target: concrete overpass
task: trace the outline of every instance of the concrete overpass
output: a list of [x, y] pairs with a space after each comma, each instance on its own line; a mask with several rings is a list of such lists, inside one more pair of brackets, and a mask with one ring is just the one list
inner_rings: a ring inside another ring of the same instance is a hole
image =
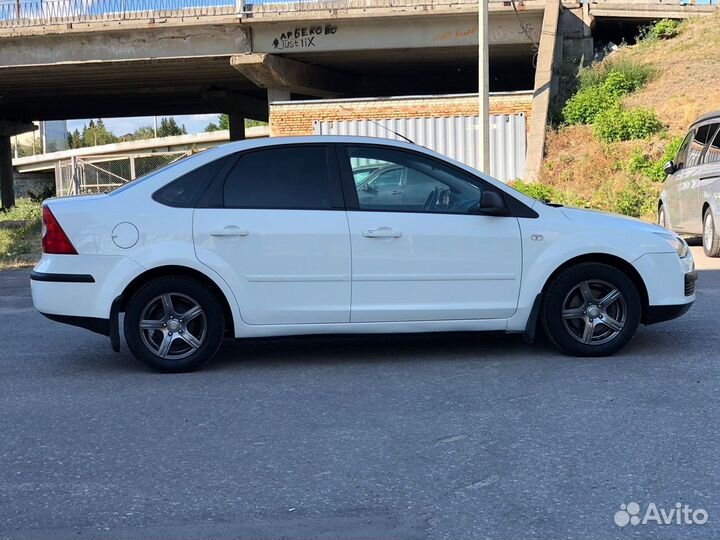
[[[311, 9], [334, 2], [310, 2], [286, 6], [290, 9], [279, 14], [277, 6], [246, 9], [240, 13], [217, 13], [225, 8], [209, 9], [207, 14], [188, 17], [184, 12], [155, 14], [140, 10], [123, 19], [122, 15], [69, 14], [65, 17], [49, 17], [39, 25], [37, 18], [6, 20], [0, 31], [0, 119], [57, 119], [158, 114], [229, 112], [253, 119], [267, 119], [268, 90], [272, 99], [288, 99], [292, 93], [304, 97], [370, 96], [471, 91], [477, 84], [477, 30], [476, 3], [468, 0], [420, 0], [398, 9], [396, 1], [375, 0], [373, 8]], [[532, 41], [521, 31], [524, 24], [530, 38], [538, 42], [545, 0], [525, 0], [519, 19], [508, 2], [491, 1], [491, 55], [505, 68], [499, 83], [516, 87], [504, 89], [526, 89], [532, 85]], [[68, 0], [43, 0], [50, 14], [59, 15]]]
[[[313, 0], [283, 4], [232, 0], [101, 0], [86, 3], [69, 0], [18, 0], [0, 3], [0, 121], [0, 140], [17, 131], [16, 123], [49, 119], [228, 112], [231, 120], [231, 139], [244, 137], [243, 118], [268, 119], [268, 102], [294, 98], [463, 93], [477, 91], [477, 0]], [[539, 96], [550, 86], [561, 0], [489, 0], [490, 12], [491, 91], [535, 89]], [[594, 13], [607, 17], [684, 17], [707, 9], [658, 0], [631, 3], [602, 1], [586, 4], [565, 1], [564, 7], [575, 23], [568, 36], [588, 41]], [[533, 113], [533, 122], [544, 122], [535, 132], [543, 132], [545, 115]], [[0, 142], [0, 162], [8, 160], [4, 140]]]

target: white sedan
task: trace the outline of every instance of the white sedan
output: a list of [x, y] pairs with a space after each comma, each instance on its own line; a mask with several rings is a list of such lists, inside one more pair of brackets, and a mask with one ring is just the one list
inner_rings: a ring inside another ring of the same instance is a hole
[[[538, 327], [565, 353], [582, 356], [610, 355], [627, 344], [640, 325], [673, 319], [685, 313], [694, 301], [696, 275], [691, 254], [682, 238], [653, 224], [600, 213], [548, 205], [528, 197], [467, 166], [412, 144], [381, 139], [350, 137], [302, 137], [233, 142], [176, 163], [107, 194], [48, 200], [44, 206], [43, 256], [31, 275], [34, 307], [50, 319], [80, 326], [109, 336], [114, 350], [119, 350], [120, 312], [127, 345], [139, 360], [159, 370], [174, 372], [196, 369], [215, 355], [224, 339], [308, 334], [464, 331], [501, 331], [524, 334], [532, 341]], [[371, 165], [376, 172], [372, 180], [352, 174]]]

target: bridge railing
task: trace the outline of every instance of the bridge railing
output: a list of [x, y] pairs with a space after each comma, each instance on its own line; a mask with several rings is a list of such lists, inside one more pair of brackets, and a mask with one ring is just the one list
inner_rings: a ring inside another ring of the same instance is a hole
[[16, 27], [79, 22], [89, 22], [107, 20], [115, 20], [228, 15], [237, 13], [236, 0], [10, 0], [0, 0], [0, 27]]
[[[155, 18], [171, 18], [234, 15], [240, 16], [247, 13], [272, 13], [295, 12], [393, 7], [435, 7], [461, 5], [475, 5], [478, 0], [262, 0], [0, 0], [0, 27], [22, 27], [81, 22], [135, 20], [145, 20]], [[510, 2], [507, 0], [487, 0], [492, 3]], [[520, 5], [524, 0], [516, 0]]]
[[[0, 27], [25, 27], [80, 22], [136, 20], [214, 16], [270, 13], [274, 14], [380, 8], [435, 8], [476, 5], [479, 0], [0, 0]], [[717, 5], [719, 0], [619, 0], [624, 2], [672, 5]], [[510, 0], [486, 0], [492, 4], [512, 5]], [[592, 0], [596, 2], [618, 2], [618, 0]], [[515, 0], [520, 7], [525, 0]]]

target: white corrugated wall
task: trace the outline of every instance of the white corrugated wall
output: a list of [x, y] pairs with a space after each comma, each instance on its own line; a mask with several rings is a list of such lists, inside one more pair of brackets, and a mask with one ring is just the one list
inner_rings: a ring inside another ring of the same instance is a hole
[[[372, 122], [368, 120], [328, 121], [314, 121], [314, 133], [326, 135], [353, 135], [400, 139], [385, 128], [402, 134], [416, 143], [476, 168], [478, 164], [478, 117], [465, 116], [457, 117], [383, 119]], [[512, 115], [491, 115], [490, 120], [490, 150], [491, 156], [490, 175], [504, 182], [521, 178], [524, 172], [526, 151], [526, 116], [522, 113]]]

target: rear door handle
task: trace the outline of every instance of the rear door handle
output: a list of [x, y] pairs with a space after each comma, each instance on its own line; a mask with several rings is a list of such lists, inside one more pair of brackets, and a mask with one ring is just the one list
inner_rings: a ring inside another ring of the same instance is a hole
[[363, 236], [367, 238], [402, 238], [402, 232], [393, 230], [392, 228], [386, 227], [382, 227], [372, 230], [368, 230], [363, 233]]
[[210, 231], [210, 236], [219, 237], [245, 237], [249, 235], [249, 231], [241, 229], [235, 226], [227, 226], [223, 228]]

